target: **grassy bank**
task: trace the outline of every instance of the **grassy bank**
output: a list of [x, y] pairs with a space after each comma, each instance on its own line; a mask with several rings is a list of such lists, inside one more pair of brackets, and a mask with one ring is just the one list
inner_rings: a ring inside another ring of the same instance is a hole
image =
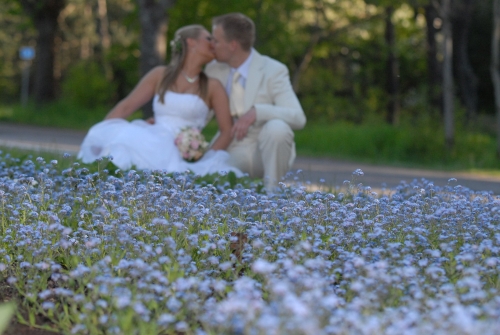
[[[457, 127], [456, 132], [455, 145], [452, 150], [446, 149], [443, 128], [434, 122], [414, 119], [412, 123], [407, 122], [398, 127], [394, 127], [381, 122], [367, 122], [363, 124], [355, 124], [343, 122], [332, 123], [315, 121], [309, 121], [304, 129], [296, 132], [297, 151], [299, 155], [317, 157], [328, 157], [369, 163], [456, 170], [500, 170], [500, 161], [495, 154], [495, 139], [491, 134]], [[109, 108], [103, 107], [87, 109], [63, 101], [59, 101], [38, 109], [35, 105], [28, 105], [26, 109], [18, 105], [8, 106], [0, 106], [0, 121], [85, 130], [104, 118]], [[213, 120], [204, 131], [206, 137], [211, 138], [218, 128]], [[135, 113], [132, 118], [140, 117], [140, 113]]]
[[91, 109], [78, 106], [69, 102], [60, 100], [53, 103], [42, 106], [37, 106], [33, 104], [28, 104], [25, 109], [20, 105], [0, 105], [0, 121], [5, 121], [26, 124], [74, 129], [85, 130], [97, 122], [103, 119], [109, 109], [104, 106]]
[[455, 146], [451, 150], [446, 147], [444, 139], [444, 131], [437, 126], [417, 127], [409, 125], [397, 127], [379, 123], [358, 125], [340, 122], [333, 124], [311, 123], [303, 130], [296, 132], [296, 140], [298, 155], [331, 157], [372, 163], [404, 166], [423, 167], [452, 170], [458, 169], [473, 170], [495, 170], [500, 168], [500, 162], [495, 153], [495, 138], [488, 134], [475, 131], [462, 130], [456, 131]]

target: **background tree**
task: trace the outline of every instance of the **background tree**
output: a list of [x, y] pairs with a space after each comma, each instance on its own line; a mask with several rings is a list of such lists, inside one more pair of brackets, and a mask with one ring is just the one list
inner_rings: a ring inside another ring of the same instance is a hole
[[442, 22], [435, 4], [432, 1], [424, 5], [423, 9], [424, 9], [426, 24], [426, 50], [428, 82], [427, 83], [427, 96], [429, 104], [433, 110], [438, 110], [442, 112], [443, 105], [442, 96], [442, 86], [443, 76], [442, 63], [438, 61], [438, 46], [436, 38], [442, 27]]
[[476, 118], [478, 103], [478, 79], [471, 65], [469, 58], [469, 34], [475, 8], [477, 4], [477, 0], [454, 0], [452, 10], [450, 14], [453, 27], [453, 53], [454, 57], [453, 64], [453, 68], [457, 82], [462, 103], [465, 104], [467, 120], [473, 120]]
[[331, 39], [333, 32], [339, 29], [341, 27], [336, 27], [334, 22], [329, 17], [329, 13], [332, 9], [331, 5], [328, 1], [318, 0], [316, 0], [304, 3], [303, 12], [310, 11], [312, 15], [311, 16], [310, 22], [303, 27], [304, 34], [308, 36], [307, 48], [305, 46], [303, 53], [296, 58], [295, 65], [292, 69], [291, 81], [295, 92], [299, 94], [300, 78], [311, 62], [314, 56], [314, 52], [320, 40]]
[[100, 37], [103, 54], [102, 61], [105, 72], [106, 78], [111, 81], [113, 77], [111, 65], [107, 58], [108, 56], [111, 45], [111, 39], [109, 31], [109, 23], [107, 11], [107, 0], [97, 0], [98, 8], [98, 12], [100, 32]]
[[[139, 19], [141, 27], [141, 38], [140, 49], [141, 53], [140, 60], [140, 73], [142, 77], [153, 68], [164, 63], [166, 56], [167, 10], [175, 4], [176, 0], [137, 0], [139, 7]], [[153, 115], [151, 101], [142, 107], [143, 113], [143, 117], [146, 118]]]
[[[468, 122], [469, 125], [476, 127], [485, 124], [485, 118], [493, 117], [495, 108], [494, 105], [494, 95], [493, 84], [491, 78], [491, 59], [490, 61], [492, 47], [491, 43], [494, 30], [492, 17], [493, 9], [493, 0], [475, 1], [475, 10], [470, 14], [472, 17], [469, 30], [468, 46], [467, 47], [470, 64], [477, 78], [477, 117], [475, 122]], [[494, 132], [494, 122], [488, 122], [492, 135]]]
[[396, 1], [392, 0], [371, 0], [368, 2], [376, 5], [382, 9], [384, 13], [384, 32], [386, 67], [385, 84], [385, 88], [387, 95], [387, 102], [386, 121], [391, 124], [395, 125], [398, 123], [400, 114], [400, 102], [399, 91], [400, 87], [399, 80], [399, 64], [398, 57], [396, 53], [397, 44], [395, 26], [393, 22], [393, 16], [396, 8], [407, 2], [406, 0], [402, 0]]
[[55, 52], [55, 40], [58, 29], [58, 20], [59, 14], [66, 4], [66, 0], [20, 0], [24, 10], [32, 20], [37, 32], [36, 45], [35, 78], [34, 76], [34, 93], [35, 101], [39, 103], [52, 100], [56, 97], [55, 92], [54, 66]]
[[493, 0], [493, 30], [492, 40], [491, 63], [491, 72], [492, 80], [494, 85], [495, 105], [496, 121], [497, 143], [497, 157], [500, 157], [500, 0]]
[[452, 66], [453, 68], [453, 36], [451, 12], [452, 9], [451, 4], [451, 0], [442, 0], [439, 10], [443, 21], [443, 45], [444, 49], [443, 56], [443, 99], [444, 117], [445, 139], [446, 144], [449, 149], [453, 148], [454, 142], [454, 88]]
[[398, 59], [395, 52], [396, 46], [395, 28], [392, 19], [394, 11], [394, 6], [393, 4], [385, 6], [385, 40], [387, 48], [387, 63], [386, 67], [387, 71], [386, 80], [386, 89], [388, 97], [387, 112], [386, 118], [387, 122], [394, 125], [398, 123], [400, 110], [399, 91], [399, 66]]
[[[31, 21], [23, 11], [20, 2], [11, 0], [13, 1], [0, 1], [0, 20], [1, 24], [0, 29], [0, 100], [6, 103], [19, 102], [19, 98], [21, 79], [21, 70], [24, 66], [19, 58], [18, 54], [20, 46], [35, 46], [36, 32]], [[20, 34], [21, 30], [24, 33]]]

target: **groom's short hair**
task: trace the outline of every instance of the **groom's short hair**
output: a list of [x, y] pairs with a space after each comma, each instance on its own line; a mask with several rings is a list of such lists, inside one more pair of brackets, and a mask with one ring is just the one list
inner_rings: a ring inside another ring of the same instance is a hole
[[231, 13], [215, 17], [212, 21], [213, 26], [221, 26], [225, 34], [227, 41], [231, 41], [235, 40], [239, 42], [243, 50], [248, 51], [253, 47], [255, 40], [255, 27], [254, 23], [250, 18], [245, 15], [241, 13]]

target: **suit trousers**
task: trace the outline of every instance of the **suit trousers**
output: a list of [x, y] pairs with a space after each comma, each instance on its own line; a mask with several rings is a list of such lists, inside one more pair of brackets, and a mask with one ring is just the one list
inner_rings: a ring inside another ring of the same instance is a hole
[[290, 169], [296, 156], [295, 152], [294, 133], [288, 124], [281, 120], [277, 119], [267, 121], [262, 127], [250, 127], [247, 136], [240, 141], [234, 140], [227, 150], [230, 155], [229, 163], [254, 178], [264, 178], [264, 184], [267, 191], [272, 192], [276, 187], [278, 183]]

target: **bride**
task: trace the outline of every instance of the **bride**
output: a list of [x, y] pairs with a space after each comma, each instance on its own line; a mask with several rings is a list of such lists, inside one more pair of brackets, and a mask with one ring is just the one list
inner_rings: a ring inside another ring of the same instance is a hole
[[[202, 70], [203, 66], [214, 59], [211, 43], [212, 36], [202, 25], [189, 25], [178, 30], [172, 43], [172, 59], [168, 66], [157, 66], [144, 76], [130, 94], [116, 105], [107, 115], [103, 121], [91, 127], [82, 144], [78, 157], [85, 163], [90, 163], [101, 157], [111, 156], [113, 165], [125, 170], [134, 167], [138, 169], [163, 170], [170, 172], [183, 172], [190, 170], [199, 175], [232, 171], [242, 177], [242, 172], [226, 163], [229, 156], [225, 150], [231, 142], [232, 119], [230, 115], [228, 99], [225, 90], [218, 80], [208, 78]], [[220, 134], [202, 158], [194, 163], [190, 163], [184, 160], [179, 150], [174, 143], [176, 136], [184, 127], [204, 128], [210, 108], [214, 111]], [[124, 120], [153, 97], [154, 123], [141, 120], [130, 121]]]

